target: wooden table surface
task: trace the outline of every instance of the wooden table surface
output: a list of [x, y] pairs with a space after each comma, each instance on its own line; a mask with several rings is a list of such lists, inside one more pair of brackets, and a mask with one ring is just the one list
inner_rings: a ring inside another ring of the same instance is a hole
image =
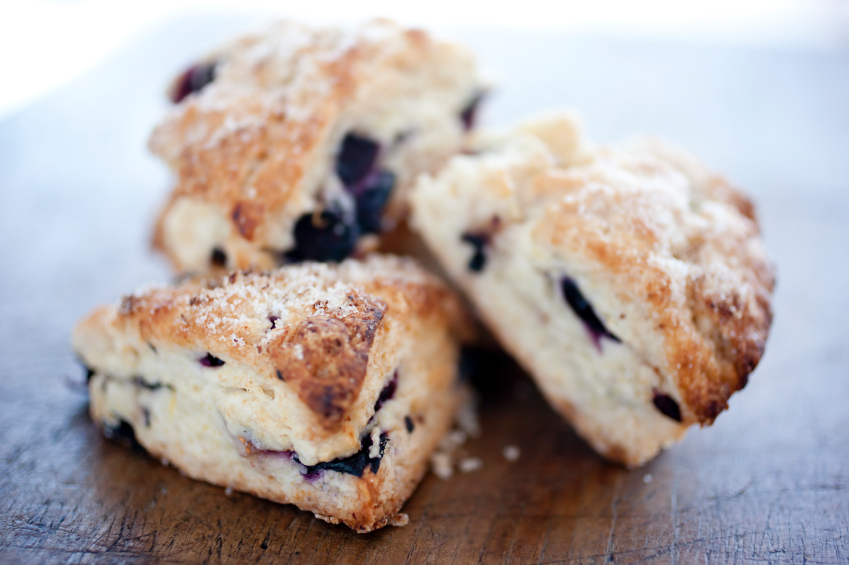
[[[195, 563], [200, 562], [339, 563], [849, 563], [849, 157], [849, 53], [795, 53], [697, 46], [656, 45], [559, 36], [457, 32], [476, 48], [503, 86], [489, 108], [488, 121], [496, 124], [548, 105], [574, 105], [585, 113], [589, 134], [603, 142], [639, 130], [675, 138], [746, 187], [757, 199], [769, 249], [778, 264], [775, 322], [763, 363], [711, 429], [693, 429], [685, 440], [640, 470], [631, 471], [603, 462], [547, 407], [529, 380], [507, 363], [481, 372], [483, 435], [466, 446], [483, 460], [483, 469], [444, 481], [429, 475], [405, 507], [411, 524], [363, 535], [316, 520], [308, 513], [187, 479], [175, 470], [103, 438], [88, 418], [86, 397], [64, 383], [81, 375], [68, 342], [69, 327], [88, 309], [144, 282], [169, 276], [164, 265], [147, 247], [151, 217], [169, 186], [165, 170], [143, 151], [144, 136], [165, 106], [160, 94], [167, 75], [239, 24], [222, 18], [177, 20], [142, 38], [79, 81], [0, 122], [0, 486], [0, 563]], [[521, 447], [521, 460], [510, 463], [500, 453], [510, 443]]]

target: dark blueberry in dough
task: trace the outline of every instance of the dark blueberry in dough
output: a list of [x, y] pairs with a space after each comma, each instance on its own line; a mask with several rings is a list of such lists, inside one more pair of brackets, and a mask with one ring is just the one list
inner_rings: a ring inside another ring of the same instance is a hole
[[381, 170], [370, 175], [352, 190], [355, 199], [357, 212], [357, 222], [362, 233], [380, 233], [382, 213], [388, 201], [395, 182], [395, 175], [389, 171]]
[[88, 384], [92, 378], [96, 373], [93, 369], [87, 366], [84, 366], [85, 372], [86, 370], [86, 375], [85, 380], [86, 378], [86, 384]]
[[474, 127], [476, 121], [477, 113], [479, 106], [484, 97], [484, 92], [477, 92], [460, 113], [460, 118], [463, 125], [464, 129], [468, 131]]
[[340, 262], [350, 255], [354, 249], [360, 233], [358, 225], [346, 222], [342, 215], [325, 210], [316, 219], [312, 213], [307, 213], [300, 218], [294, 227], [295, 248], [284, 255], [289, 262], [296, 262], [308, 260], [323, 262]]
[[349, 133], [343, 140], [336, 161], [336, 174], [346, 187], [351, 187], [361, 182], [374, 168], [378, 155], [380, 147], [378, 143], [368, 138]]
[[276, 321], [280, 319], [279, 318], [278, 316], [273, 316], [273, 315], [268, 317], [269, 322], [271, 323], [271, 328], [269, 329], [275, 329], [276, 327]]
[[[362, 477], [364, 471], [367, 466], [371, 467], [372, 473], [376, 474], [378, 472], [388, 438], [387, 434], [383, 433], [380, 437], [379, 456], [373, 459], [368, 456], [372, 445], [372, 440], [370, 436], [366, 436], [361, 442], [361, 449], [356, 453], [348, 457], [327, 462], [319, 463], [315, 465], [306, 467], [307, 471], [305, 476], [308, 478], [315, 477], [320, 470], [334, 471]], [[293, 457], [296, 461], [300, 462], [296, 453]]]
[[210, 258], [210, 263], [215, 266], [222, 267], [226, 267], [227, 261], [227, 257], [223, 250], [217, 247], [213, 249]]
[[215, 73], [217, 62], [211, 62], [194, 65], [190, 67], [178, 78], [174, 89], [171, 95], [172, 102], [178, 103], [190, 94], [198, 92], [215, 79]]
[[594, 311], [592, 307], [579, 290], [574, 280], [568, 277], [564, 277], [561, 281], [561, 287], [565, 299], [574, 312], [583, 322], [597, 347], [599, 347], [600, 337], [606, 337], [616, 342], [621, 342], [621, 340], [609, 331], [606, 328]]
[[397, 370], [396, 370], [389, 382], [385, 386], [381, 392], [374, 406], [374, 411], [377, 412], [381, 408], [384, 403], [393, 398], [397, 388], [398, 374]]
[[405, 416], [404, 420], [405, 422], [405, 426], [409, 434], [413, 432], [415, 427], [413, 422], [411, 418], [409, 416]]
[[[132, 381], [137, 387], [142, 388], [153, 391], [157, 390], [161, 388], [166, 388], [173, 391], [174, 387], [169, 384], [164, 384], [160, 382], [148, 382], [142, 376], [137, 376], [133, 377]], [[223, 361], [218, 360], [219, 361], [223, 366]], [[201, 362], [203, 365], [203, 360]]]
[[276, 370], [276, 375], [278, 379], [285, 382], [285, 378], [284, 378], [282, 373], [280, 370]]
[[472, 245], [474, 252], [468, 264], [468, 270], [475, 272], [480, 272], [485, 268], [486, 258], [485, 249], [489, 241], [488, 235], [473, 233], [466, 233], [462, 235], [461, 240]]
[[131, 447], [134, 451], [144, 453], [144, 449], [137, 441], [132, 425], [123, 419], [119, 419], [117, 426], [104, 426], [103, 431], [104, 435], [108, 438], [121, 443], [127, 447]]
[[207, 353], [204, 357], [199, 360], [200, 364], [206, 367], [219, 367], [225, 364], [225, 362], [209, 353]]
[[656, 392], [654, 392], [653, 402], [656, 408], [664, 415], [678, 422], [681, 422], [681, 415], [679, 406], [674, 399], [667, 395]]

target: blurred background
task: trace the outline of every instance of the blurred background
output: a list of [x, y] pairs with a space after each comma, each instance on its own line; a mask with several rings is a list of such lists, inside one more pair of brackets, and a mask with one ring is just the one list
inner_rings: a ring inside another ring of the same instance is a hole
[[485, 1], [429, 0], [425, 2], [399, 2], [391, 0], [313, 0], [294, 2], [267, 0], [148, 0], [144, 2], [116, 2], [108, 0], [31, 0], [0, 3], [0, 71], [3, 87], [0, 91], [0, 118], [92, 68], [132, 40], [142, 36], [168, 21], [200, 15], [222, 17], [238, 25], [277, 14], [318, 22], [351, 22], [374, 16], [388, 16], [407, 24], [427, 26], [445, 32], [464, 30], [507, 30], [546, 34], [565, 32], [574, 35], [672, 43], [690, 43], [743, 46], [788, 51], [831, 51], [849, 48], [849, 0], [717, 0], [698, 2], [675, 0], [605, 0], [591, 1], [559, 0]]

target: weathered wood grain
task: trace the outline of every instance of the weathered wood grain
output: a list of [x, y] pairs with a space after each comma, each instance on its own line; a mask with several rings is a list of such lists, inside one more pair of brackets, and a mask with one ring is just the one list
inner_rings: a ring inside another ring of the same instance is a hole
[[[444, 481], [429, 475], [406, 506], [411, 524], [360, 536], [291, 508], [190, 480], [144, 455], [103, 439], [87, 417], [85, 396], [65, 386], [64, 377], [80, 375], [67, 341], [70, 327], [87, 309], [143, 282], [168, 276], [163, 264], [146, 251], [150, 220], [168, 184], [164, 171], [143, 152], [144, 136], [161, 109], [159, 90], [171, 70], [232, 26], [224, 20], [179, 21], [144, 39], [87, 78], [0, 124], [0, 493], [0, 563], [531, 563], [849, 563], [849, 134], [849, 54], [787, 54], [700, 48], [677, 48], [544, 37], [468, 34], [487, 62], [502, 69], [504, 95], [494, 100], [489, 118], [498, 122], [549, 104], [574, 103], [586, 112], [591, 131], [605, 140], [632, 130], [650, 129], [683, 140], [743, 183], [757, 198], [769, 246], [780, 267], [775, 326], [764, 361], [712, 429], [693, 430], [685, 441], [642, 469], [630, 472], [602, 461], [547, 407], [531, 383], [509, 364], [481, 375], [483, 436], [467, 445], [470, 454], [482, 458], [484, 469]], [[521, 460], [510, 463], [500, 453], [510, 444], [521, 447]]]

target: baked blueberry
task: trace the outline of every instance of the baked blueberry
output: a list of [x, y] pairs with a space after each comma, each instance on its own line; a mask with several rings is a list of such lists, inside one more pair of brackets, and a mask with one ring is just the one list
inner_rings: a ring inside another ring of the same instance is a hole
[[676, 401], [669, 396], [655, 391], [653, 397], [653, 403], [660, 412], [666, 416], [678, 422], [681, 422], [681, 415], [680, 408]]
[[397, 370], [393, 375], [393, 376], [383, 389], [380, 394], [375, 404], [374, 411], [377, 412], [382, 407], [384, 403], [393, 398], [397, 388], [398, 376]]
[[[154, 382], [147, 382], [144, 378], [140, 376], [132, 377], [132, 382], [138, 387], [153, 391], [157, 390], [161, 388], [167, 388], [173, 391], [175, 388], [171, 385], [156, 381]], [[220, 362], [223, 364], [223, 361]]]
[[344, 217], [340, 214], [326, 210], [317, 217], [311, 213], [304, 214], [295, 225], [294, 234], [296, 244], [295, 248], [284, 255], [289, 262], [296, 262], [308, 260], [323, 262], [340, 262], [350, 255], [354, 249], [360, 233], [359, 227], [353, 223], [346, 222]]
[[[378, 472], [388, 438], [387, 433], [380, 434], [379, 456], [375, 458], [370, 458], [370, 449], [372, 445], [372, 441], [371, 436], [365, 436], [361, 443], [361, 449], [356, 453], [348, 457], [327, 462], [323, 462], [307, 467], [306, 477], [314, 476], [320, 471], [325, 470], [348, 474], [358, 477], [362, 477], [364, 471], [367, 466], [371, 467], [372, 473], [376, 474]], [[296, 453], [293, 457], [296, 461], [300, 461]]]
[[357, 222], [362, 233], [380, 233], [382, 213], [388, 201], [395, 182], [395, 175], [389, 171], [381, 170], [370, 174], [361, 184], [357, 186], [354, 195], [357, 212]]
[[225, 364], [225, 362], [209, 353], [207, 353], [204, 357], [199, 360], [200, 364], [206, 367], [219, 367]]
[[464, 129], [468, 131], [474, 127], [476, 121], [477, 113], [479, 106], [484, 97], [484, 92], [477, 92], [460, 113], [460, 118], [463, 125]]
[[346, 187], [351, 187], [363, 181], [373, 169], [376, 163], [380, 147], [378, 143], [368, 138], [349, 133], [343, 140], [336, 161], [336, 174]]
[[179, 77], [171, 94], [171, 99], [175, 104], [181, 101], [190, 94], [199, 92], [215, 79], [215, 70], [217, 65], [217, 61], [199, 64], [190, 67]]
[[215, 266], [220, 267], [226, 267], [227, 261], [227, 257], [223, 250], [217, 247], [213, 249], [210, 258], [210, 263]]
[[621, 342], [621, 340], [609, 331], [598, 317], [591, 305], [582, 294], [574, 280], [569, 277], [564, 277], [561, 281], [561, 287], [564, 298], [577, 316], [581, 319], [591, 336], [596, 347], [600, 347], [600, 341], [601, 337], [606, 337], [616, 342]]
[[466, 233], [462, 235], [461, 240], [472, 245], [474, 252], [468, 264], [468, 270], [475, 272], [480, 272], [484, 269], [486, 261], [486, 256], [484, 251], [489, 241], [489, 237], [484, 234]]
[[137, 442], [133, 426], [124, 419], [119, 419], [117, 425], [104, 425], [103, 430], [104, 435], [108, 438], [121, 443], [137, 452], [144, 453], [145, 449]]

